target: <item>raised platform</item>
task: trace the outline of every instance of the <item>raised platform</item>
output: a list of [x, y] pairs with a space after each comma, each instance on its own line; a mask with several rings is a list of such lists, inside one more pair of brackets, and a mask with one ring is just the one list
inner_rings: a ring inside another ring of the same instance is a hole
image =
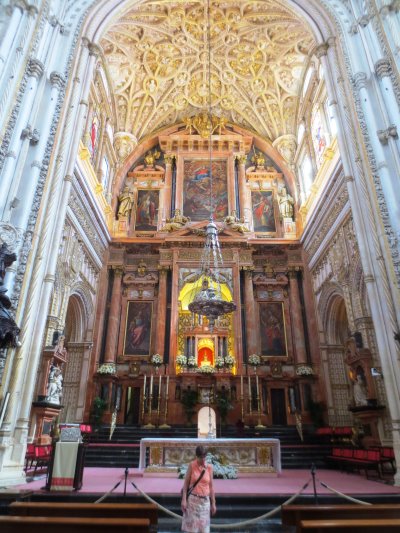
[[[231, 465], [237, 468], [238, 473], [279, 475], [281, 472], [280, 441], [276, 439], [259, 438], [255, 439], [227, 439], [221, 438], [215, 439], [179, 438], [143, 438], [140, 444], [140, 453], [139, 468], [143, 469], [145, 473], [170, 473], [176, 475], [177, 469], [180, 465], [189, 463], [195, 456], [195, 448], [200, 444], [212, 453], [221, 456]], [[146, 462], [147, 450], [149, 450], [149, 456], [148, 465]]]

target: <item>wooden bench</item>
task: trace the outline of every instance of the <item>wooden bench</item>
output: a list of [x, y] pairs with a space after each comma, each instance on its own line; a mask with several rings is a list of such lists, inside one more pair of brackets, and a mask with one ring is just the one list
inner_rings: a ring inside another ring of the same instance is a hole
[[306, 520], [302, 520], [297, 528], [297, 533], [305, 533], [310, 532], [314, 533], [325, 532], [335, 532], [339, 531], [349, 533], [362, 533], [366, 530], [368, 532], [391, 532], [400, 531], [400, 519], [380, 519], [371, 518], [367, 519], [348, 520], [346, 519]]
[[88, 517], [69, 517], [9, 516], [0, 516], [0, 531], [4, 533], [96, 533], [101, 532], [114, 533], [148, 533], [150, 524], [148, 519], [121, 518], [106, 518], [102, 517], [98, 518]]
[[376, 519], [400, 519], [400, 504], [375, 504], [371, 505], [351, 504], [323, 505], [282, 505], [281, 510], [282, 524], [284, 527], [289, 526], [295, 526], [303, 520], [313, 520], [334, 519], [338, 518], [343, 519], [361, 519], [370, 517]]
[[158, 509], [155, 504], [143, 503], [101, 503], [97, 504], [93, 503], [63, 502], [28, 502], [16, 501], [9, 504], [9, 511], [11, 515], [28, 516], [63, 516], [78, 517], [137, 518], [143, 518], [148, 519], [152, 527], [157, 529], [158, 519]]

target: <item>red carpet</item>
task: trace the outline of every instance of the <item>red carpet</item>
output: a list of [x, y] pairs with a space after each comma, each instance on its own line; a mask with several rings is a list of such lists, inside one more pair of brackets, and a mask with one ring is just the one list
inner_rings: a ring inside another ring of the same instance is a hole
[[[310, 470], [283, 470], [281, 477], [246, 477], [242, 475], [238, 480], [215, 480], [215, 488], [218, 495], [245, 495], [249, 496], [274, 495], [291, 495], [297, 493], [311, 477]], [[320, 481], [339, 492], [350, 495], [375, 494], [400, 494], [400, 487], [395, 487], [382, 481], [366, 479], [365, 475], [343, 473], [332, 470], [316, 470], [317, 492], [321, 494], [328, 494], [332, 492], [320, 485]], [[124, 469], [85, 468], [82, 487], [80, 493], [104, 494], [109, 491], [121, 480], [121, 483], [114, 493], [123, 493], [124, 487]], [[130, 483], [130, 478], [142, 491], [154, 496], [164, 494], [179, 494], [184, 480], [168, 477], [143, 477], [140, 470], [132, 468], [129, 472], [127, 490], [128, 494], [136, 492]], [[18, 488], [40, 491], [44, 485], [44, 478], [18, 486]], [[311, 481], [309, 487], [302, 493], [307, 494], [313, 493], [313, 486]]]

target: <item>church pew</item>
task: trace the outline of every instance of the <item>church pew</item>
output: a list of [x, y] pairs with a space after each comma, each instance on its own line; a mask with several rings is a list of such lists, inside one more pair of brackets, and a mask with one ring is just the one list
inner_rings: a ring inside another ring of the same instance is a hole
[[55, 533], [92, 533], [107, 532], [124, 533], [148, 533], [150, 524], [148, 519], [120, 518], [111, 518], [75, 517], [11, 516], [0, 516], [0, 531], [3, 533]]
[[340, 531], [348, 533], [363, 533], [364, 531], [371, 532], [389, 532], [391, 533], [400, 530], [400, 518], [395, 519], [391, 518], [387, 519], [382, 519], [368, 518], [366, 519], [356, 519], [352, 520], [348, 519], [331, 519], [309, 520], [301, 520], [297, 527], [296, 532], [301, 533], [335, 532]]
[[400, 504], [375, 504], [371, 505], [349, 504], [327, 505], [298, 505], [292, 504], [290, 505], [283, 505], [281, 509], [282, 525], [285, 527], [294, 526], [303, 520], [315, 520], [334, 519], [338, 518], [343, 519], [361, 519], [370, 517], [376, 519], [400, 519]]
[[98, 504], [92, 503], [68, 502], [30, 502], [16, 501], [9, 504], [9, 511], [11, 515], [28, 516], [48, 516], [92, 517], [123, 518], [143, 518], [148, 519], [152, 527], [156, 529], [158, 521], [158, 509], [155, 504], [143, 503], [102, 503]]

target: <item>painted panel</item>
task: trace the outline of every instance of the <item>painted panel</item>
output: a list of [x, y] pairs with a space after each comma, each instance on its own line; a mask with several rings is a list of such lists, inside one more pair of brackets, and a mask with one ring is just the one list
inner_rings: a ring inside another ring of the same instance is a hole
[[276, 226], [274, 214], [273, 195], [273, 191], [268, 190], [266, 191], [252, 191], [252, 210], [254, 225], [254, 232], [276, 232]]
[[136, 209], [135, 228], [136, 231], [156, 231], [158, 223], [159, 203], [159, 190], [138, 190]]
[[[196, 222], [210, 219], [210, 164], [208, 160], [184, 160], [183, 185], [183, 214]], [[212, 163], [212, 204], [214, 219], [221, 221], [228, 215], [227, 167], [227, 160], [214, 160]]]
[[259, 304], [260, 327], [261, 347], [261, 354], [265, 356], [287, 356], [287, 348], [283, 302], [266, 302]]
[[151, 330], [152, 316], [152, 302], [134, 301], [129, 301], [127, 314], [124, 345], [124, 355], [131, 355], [150, 356], [150, 347]]

